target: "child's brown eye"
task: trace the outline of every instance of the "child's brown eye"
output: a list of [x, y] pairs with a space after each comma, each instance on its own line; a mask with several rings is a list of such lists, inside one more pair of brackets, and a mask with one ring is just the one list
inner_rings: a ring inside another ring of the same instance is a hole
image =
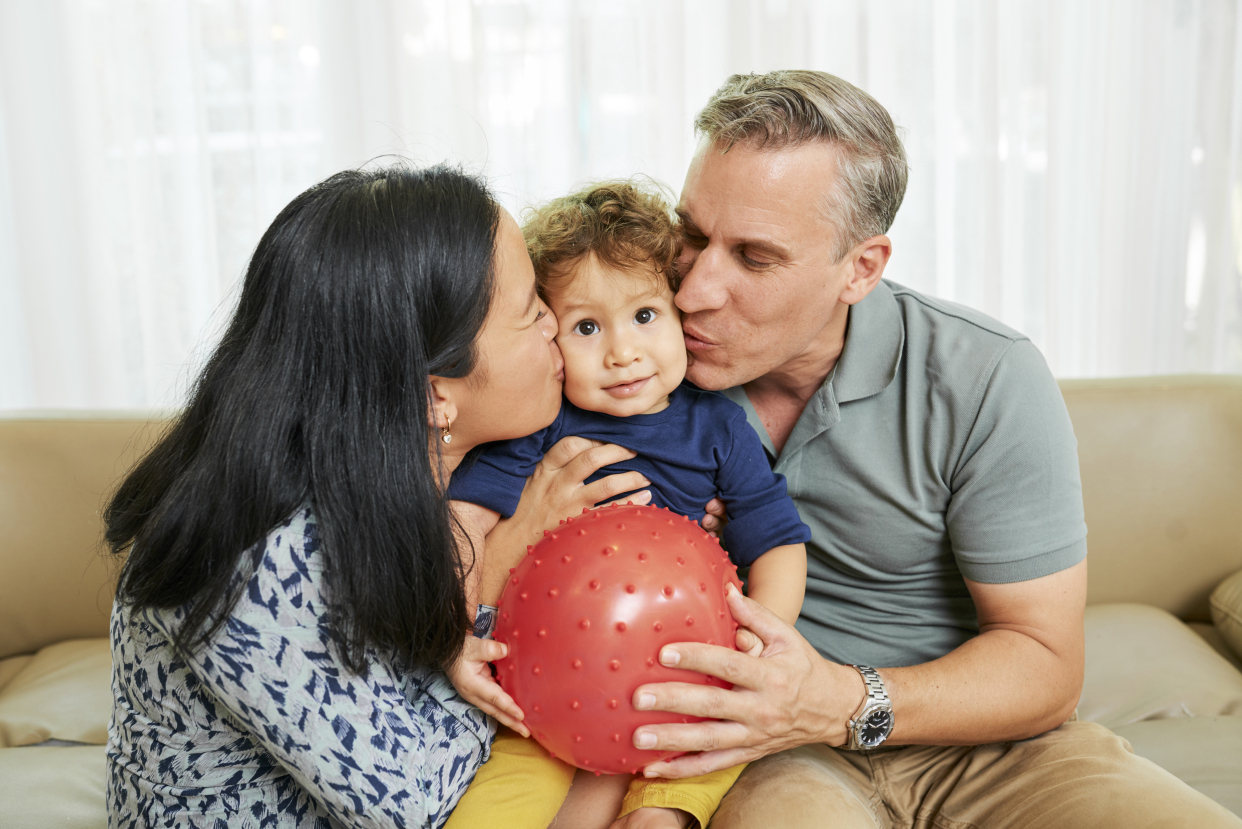
[[585, 336], [589, 336], [592, 335], [598, 331], [598, 327], [593, 321], [585, 320], [576, 325], [574, 329], [573, 329], [575, 333]]
[[656, 317], [656, 313], [653, 309], [645, 308], [638, 311], [635, 315], [634, 319], [638, 324], [643, 325], [653, 322]]

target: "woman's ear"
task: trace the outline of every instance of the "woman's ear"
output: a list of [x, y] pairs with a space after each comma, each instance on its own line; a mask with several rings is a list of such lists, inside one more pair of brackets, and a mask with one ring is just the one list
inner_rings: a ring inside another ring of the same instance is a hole
[[429, 395], [430, 399], [429, 426], [433, 429], [440, 429], [451, 428], [451, 424], [457, 419], [457, 408], [454, 398], [455, 385], [452, 380], [432, 375], [429, 379]]

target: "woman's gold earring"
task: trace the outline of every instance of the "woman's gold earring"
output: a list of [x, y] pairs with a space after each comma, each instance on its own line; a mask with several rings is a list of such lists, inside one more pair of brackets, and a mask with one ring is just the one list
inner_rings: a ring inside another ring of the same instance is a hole
[[446, 444], [451, 444], [452, 436], [450, 432], [451, 425], [451, 421], [446, 418], [446, 426], [441, 428], [441, 439]]

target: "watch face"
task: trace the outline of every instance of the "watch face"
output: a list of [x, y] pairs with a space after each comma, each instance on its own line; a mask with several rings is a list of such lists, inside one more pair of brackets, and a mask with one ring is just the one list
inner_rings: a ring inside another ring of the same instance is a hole
[[861, 724], [858, 742], [865, 747], [874, 747], [883, 742], [891, 732], [893, 725], [891, 710], [881, 708], [876, 710], [866, 717]]

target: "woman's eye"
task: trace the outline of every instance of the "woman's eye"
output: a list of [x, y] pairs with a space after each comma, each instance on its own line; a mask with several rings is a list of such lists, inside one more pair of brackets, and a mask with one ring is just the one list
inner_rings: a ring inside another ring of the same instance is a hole
[[587, 336], [592, 335], [598, 331], [598, 327], [593, 321], [585, 320], [578, 323], [574, 328], [574, 332], [580, 335]]
[[656, 312], [652, 309], [648, 308], [644, 308], [636, 312], [634, 319], [637, 324], [644, 325], [649, 324], [655, 320], [656, 316]]

